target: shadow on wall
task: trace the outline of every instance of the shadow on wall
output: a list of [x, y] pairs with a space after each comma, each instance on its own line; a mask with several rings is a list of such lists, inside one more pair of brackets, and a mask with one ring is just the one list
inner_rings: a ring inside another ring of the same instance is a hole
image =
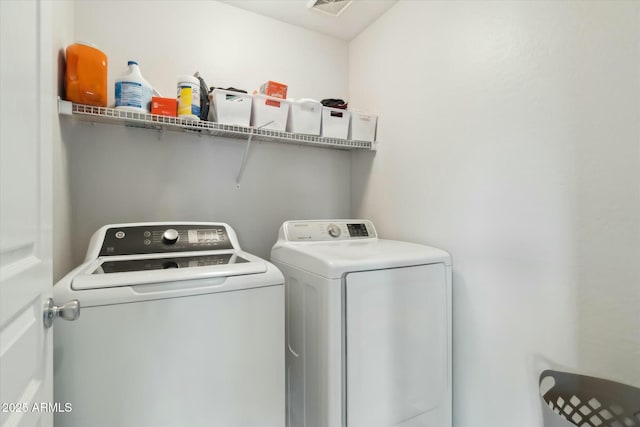
[[356, 216], [362, 211], [363, 203], [369, 196], [370, 187], [369, 184], [376, 153], [375, 151], [352, 151], [351, 156], [351, 214]]
[[65, 49], [59, 49], [57, 57], [57, 87], [56, 85], [57, 91], [57, 96], [62, 99], [66, 99], [65, 92], [65, 72], [66, 68], [65, 53]]
[[349, 179], [350, 171], [350, 154], [346, 151], [272, 143], [253, 143], [240, 188], [236, 188], [236, 178], [247, 141], [169, 132], [160, 138], [157, 131], [104, 124], [93, 125], [64, 117], [62, 121], [67, 150], [69, 156], [68, 167], [73, 230], [72, 235], [74, 265], [82, 261], [90, 236], [100, 227], [106, 224], [155, 221], [211, 221], [228, 223], [237, 233], [242, 249], [268, 259], [271, 247], [276, 241], [278, 228], [284, 220], [324, 217], [344, 217], [349, 215], [350, 199]]

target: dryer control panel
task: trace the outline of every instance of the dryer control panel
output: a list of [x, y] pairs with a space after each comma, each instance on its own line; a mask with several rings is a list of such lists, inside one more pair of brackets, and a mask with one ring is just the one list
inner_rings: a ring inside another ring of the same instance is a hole
[[354, 220], [314, 220], [292, 221], [285, 222], [281, 229], [281, 234], [284, 233], [284, 239], [290, 241], [321, 241], [344, 240], [355, 240], [371, 238], [377, 238], [377, 233], [371, 221], [360, 219]]
[[221, 225], [189, 224], [160, 224], [151, 225], [112, 227], [106, 230], [99, 254], [101, 256], [164, 253], [177, 252], [221, 250], [235, 249], [225, 226]]

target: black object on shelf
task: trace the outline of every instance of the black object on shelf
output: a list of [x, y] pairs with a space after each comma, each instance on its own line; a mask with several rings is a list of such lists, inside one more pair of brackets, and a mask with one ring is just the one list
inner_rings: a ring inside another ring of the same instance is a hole
[[213, 92], [215, 89], [219, 89], [223, 90], [236, 92], [243, 93], [249, 93], [245, 90], [239, 89], [232, 87], [225, 88], [217, 87], [213, 87], [213, 86], [209, 88], [209, 93]]
[[344, 100], [340, 99], [323, 99], [322, 101], [321, 99], [321, 104], [326, 107], [342, 109], [347, 109], [348, 105]]
[[200, 89], [200, 104], [201, 106], [199, 118], [202, 120], [207, 120], [210, 106], [209, 105], [209, 100], [208, 95], [207, 86], [203, 78], [199, 74], [197, 71], [194, 75], [199, 81]]

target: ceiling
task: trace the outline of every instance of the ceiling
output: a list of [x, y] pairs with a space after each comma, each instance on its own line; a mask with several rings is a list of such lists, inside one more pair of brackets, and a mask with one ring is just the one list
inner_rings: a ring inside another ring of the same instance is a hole
[[336, 17], [307, 8], [308, 0], [220, 0], [226, 4], [311, 30], [348, 41], [352, 39], [395, 4], [398, 0], [354, 0], [340, 15]]

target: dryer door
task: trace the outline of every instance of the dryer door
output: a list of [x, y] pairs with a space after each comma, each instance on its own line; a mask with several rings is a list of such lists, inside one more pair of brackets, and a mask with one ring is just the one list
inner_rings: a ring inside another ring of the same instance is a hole
[[431, 426], [429, 411], [444, 403], [447, 387], [447, 312], [446, 269], [443, 263], [417, 266], [352, 273], [346, 275], [346, 415], [348, 427]]

